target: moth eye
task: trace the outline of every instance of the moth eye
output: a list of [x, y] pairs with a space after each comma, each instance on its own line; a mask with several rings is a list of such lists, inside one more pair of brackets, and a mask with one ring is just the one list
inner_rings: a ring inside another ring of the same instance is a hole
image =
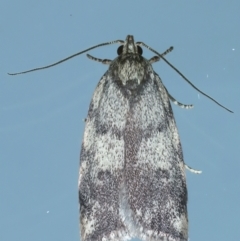
[[118, 47], [117, 52], [118, 55], [121, 55], [123, 51], [123, 45], [122, 45]]
[[141, 55], [142, 55], [143, 51], [141, 47], [139, 46], [137, 46], [138, 54]]

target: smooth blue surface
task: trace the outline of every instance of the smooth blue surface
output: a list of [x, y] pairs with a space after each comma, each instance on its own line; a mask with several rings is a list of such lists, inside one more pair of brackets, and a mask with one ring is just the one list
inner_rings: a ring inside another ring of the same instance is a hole
[[[154, 64], [154, 69], [160, 76], [171, 94], [181, 102], [195, 105], [194, 110], [186, 110], [173, 106], [184, 152], [185, 162], [194, 168], [204, 170], [200, 176], [187, 172], [187, 177], [189, 196], [189, 240], [234, 241], [239, 240], [240, 234], [240, 151], [240, 94], [240, 66], [240, 2], [236, 0], [226, 1], [69, 1], [43, 0], [39, 1], [21, 0], [9, 0], [0, 2], [0, 106], [0, 241], [79, 241], [77, 186], [80, 148], [88, 106], [96, 85], [108, 66], [90, 60], [83, 55], [50, 69], [17, 76], [8, 76], [6, 72], [16, 72], [47, 65], [99, 43], [119, 39], [125, 40], [127, 34], [133, 34], [136, 41], [142, 41], [162, 53], [173, 44], [174, 50], [166, 58], [188, 77], [195, 85], [235, 112], [231, 114], [201, 95], [184, 82], [181, 77], [162, 61]], [[118, 45], [98, 48], [89, 53], [96, 57], [112, 59], [116, 57], [116, 50]], [[155, 55], [143, 48], [144, 56], [149, 58]]]

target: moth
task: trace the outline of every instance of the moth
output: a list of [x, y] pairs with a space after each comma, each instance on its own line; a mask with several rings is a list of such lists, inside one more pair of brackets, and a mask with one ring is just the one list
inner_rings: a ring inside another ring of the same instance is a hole
[[[149, 241], [188, 241], [187, 190], [185, 168], [196, 173], [201, 173], [189, 167], [184, 162], [181, 144], [170, 101], [179, 106], [188, 109], [194, 106], [183, 104], [175, 100], [168, 92], [157, 73], [153, 69], [151, 64], [162, 59], [176, 71], [193, 87], [201, 93], [228, 111], [233, 112], [223, 106], [215, 100], [198, 89], [178, 70], [163, 57], [173, 49], [172, 47], [160, 54], [142, 42], [134, 42], [133, 35], [128, 35], [125, 41], [118, 40], [97, 45], [50, 65], [14, 74], [21, 74], [51, 67], [97, 47], [119, 42], [118, 55], [114, 60], [100, 59], [87, 55], [91, 59], [109, 65], [108, 69], [99, 82], [93, 94], [85, 124], [85, 128], [80, 157], [79, 183], [80, 225], [82, 241], [121, 241], [133, 238]], [[157, 55], [148, 60], [142, 56], [142, 45]]]

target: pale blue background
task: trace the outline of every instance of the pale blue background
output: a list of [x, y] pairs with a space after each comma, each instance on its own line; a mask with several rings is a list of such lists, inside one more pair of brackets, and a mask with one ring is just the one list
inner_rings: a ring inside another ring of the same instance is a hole
[[[161, 53], [173, 45], [175, 50], [166, 57], [199, 88], [212, 96], [235, 112], [231, 114], [201, 95], [184, 82], [181, 77], [162, 61], [153, 65], [154, 69], [160, 76], [171, 94], [181, 102], [195, 105], [194, 110], [185, 110], [173, 106], [184, 152], [185, 162], [192, 167], [203, 170], [202, 176], [187, 172], [187, 177], [189, 196], [189, 240], [233, 241], [240, 240], [240, 116], [239, 112], [240, 70], [240, 1], [202, 1], [103, 1], [9, 0], [0, 2], [0, 111], [0, 241], [79, 241], [77, 184], [80, 146], [84, 128], [83, 120], [86, 116], [90, 100], [96, 85], [108, 67], [92, 61], [83, 55], [50, 69], [19, 76], [8, 76], [6, 72], [17, 72], [49, 64], [96, 44], [117, 39], [124, 39], [128, 33], [134, 35], [136, 41], [143, 41]], [[117, 45], [97, 49], [90, 52], [94, 57], [115, 59]], [[144, 49], [144, 55], [148, 58], [155, 55]]]

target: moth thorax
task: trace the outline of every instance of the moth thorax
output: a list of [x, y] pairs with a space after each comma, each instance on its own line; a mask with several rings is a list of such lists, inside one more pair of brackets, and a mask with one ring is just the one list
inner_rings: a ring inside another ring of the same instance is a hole
[[125, 60], [120, 62], [119, 65], [118, 71], [118, 75], [123, 85], [129, 88], [134, 89], [138, 87], [142, 82], [144, 75], [144, 68], [140, 61], [138, 61], [135, 59], [125, 59]]

